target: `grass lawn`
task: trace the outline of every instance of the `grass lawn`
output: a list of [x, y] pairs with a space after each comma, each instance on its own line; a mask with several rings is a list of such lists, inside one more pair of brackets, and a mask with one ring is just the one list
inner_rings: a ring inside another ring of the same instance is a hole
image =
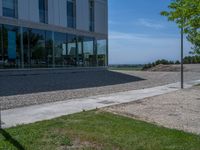
[[59, 118], [47, 121], [44, 121], [32, 124], [19, 126], [17, 127], [4, 130], [1, 130], [0, 139], [0, 149], [10, 150], [13, 149], [42, 150], [55, 150], [66, 149], [70, 147], [70, 146], [74, 147], [79, 146], [80, 149], [103, 149], [108, 150], [112, 149], [143, 150], [200, 150], [200, 136], [187, 133], [175, 130], [168, 129], [151, 124], [143, 122], [120, 116], [114, 115], [109, 113], [97, 111], [90, 111], [88, 112], [84, 112], [68, 116], [64, 116]]

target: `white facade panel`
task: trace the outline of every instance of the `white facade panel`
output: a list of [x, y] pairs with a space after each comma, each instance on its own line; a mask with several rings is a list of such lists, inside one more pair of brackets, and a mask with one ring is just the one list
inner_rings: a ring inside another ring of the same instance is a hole
[[18, 0], [18, 17], [19, 19], [28, 20], [30, 19], [30, 11], [29, 13], [30, 9], [30, 6], [29, 1], [31, 0]]
[[3, 13], [2, 6], [2, 0], [0, 0], [0, 16], [2, 16], [2, 11]]
[[54, 6], [53, 4], [54, 8], [53, 6], [54, 16], [54, 25], [58, 25], [59, 27], [60, 23], [60, 19], [59, 15], [60, 11], [60, 4], [59, 6], [60, 0], [55, 0], [57, 1], [54, 0]]
[[[48, 24], [67, 28], [67, 0], [48, 0]], [[18, 0], [18, 18], [21, 20], [25, 20], [27, 21], [39, 23], [40, 22], [39, 17], [39, 0]], [[95, 4], [94, 8], [95, 12], [94, 16], [95, 16], [94, 20], [95, 22], [94, 27], [95, 25], [95, 32], [98, 33], [107, 34], [108, 32], [108, 11], [107, 0], [94, 0]], [[89, 0], [76, 0], [76, 29], [84, 31], [89, 31], [90, 20], [89, 15]], [[0, 16], [2, 16], [3, 9], [2, 8], [2, 0], [0, 0]]]
[[48, 23], [53, 25], [54, 23], [54, 1], [56, 0], [48, 0]]
[[65, 0], [59, 0], [59, 6], [60, 4], [59, 8], [60, 12], [59, 10], [59, 18], [60, 26], [65, 27], [67, 27], [67, 1]]
[[109, 33], [108, 32], [108, 15], [107, 4], [107, 0], [95, 0], [95, 32], [105, 34]]
[[76, 12], [76, 18], [77, 16], [76, 21], [77, 29], [88, 31], [89, 31], [89, 1], [87, 0], [77, 0], [76, 3], [77, 7]]
[[37, 22], [39, 22], [39, 4], [38, 0], [29, 0], [30, 4], [29, 2], [30, 6], [30, 21]]

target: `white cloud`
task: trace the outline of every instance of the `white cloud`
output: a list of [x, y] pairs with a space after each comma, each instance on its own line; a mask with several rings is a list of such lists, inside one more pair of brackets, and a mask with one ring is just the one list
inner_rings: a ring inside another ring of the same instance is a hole
[[160, 42], [164, 42], [166, 43], [167, 41], [171, 41], [171, 42], [175, 40], [179, 40], [177, 39], [179, 38], [173, 35], [158, 35], [154, 36], [149, 34], [144, 34], [130, 33], [122, 32], [110, 31], [109, 34], [109, 39], [112, 40], [127, 41], [131, 42], [144, 43], [154, 43], [159, 44]]
[[145, 35], [137, 34], [128, 33], [122, 32], [111, 31], [109, 34], [109, 39], [114, 40], [119, 40], [117, 39], [122, 40], [140, 40], [142, 36], [146, 36]]
[[147, 19], [141, 18], [137, 20], [136, 24], [142, 26], [150, 28], [159, 29], [165, 28], [164, 27], [164, 25], [155, 21], [154, 21], [150, 19]]

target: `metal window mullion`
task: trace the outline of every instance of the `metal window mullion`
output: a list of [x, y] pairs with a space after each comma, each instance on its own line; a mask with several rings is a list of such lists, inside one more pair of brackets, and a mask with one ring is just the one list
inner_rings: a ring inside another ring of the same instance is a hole
[[53, 61], [53, 65], [52, 65], [54, 69], [55, 67], [55, 32], [52, 32], [52, 55], [53, 59], [52, 57]]
[[23, 27], [20, 27], [20, 40], [21, 54], [21, 67], [24, 68], [24, 51], [23, 38]]

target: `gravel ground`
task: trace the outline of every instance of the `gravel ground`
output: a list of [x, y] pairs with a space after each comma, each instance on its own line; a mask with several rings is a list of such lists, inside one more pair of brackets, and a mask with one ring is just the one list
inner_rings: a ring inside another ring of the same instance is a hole
[[[0, 100], [2, 109], [7, 109], [37, 104], [66, 100], [75, 98], [79, 98], [97, 95], [106, 94], [131, 90], [140, 89], [158, 86], [176, 82], [178, 82], [180, 78], [180, 73], [176, 72], [151, 72], [129, 71], [116, 71], [98, 70], [76, 71], [67, 71], [63, 70], [61, 71], [46, 71], [45, 72], [39, 71], [30, 72], [27, 74], [16, 72], [8, 73], [0, 72]], [[200, 79], [200, 73], [191, 72], [187, 72], [185, 75], [185, 80], [195, 80]]]
[[191, 132], [193, 133], [200, 134], [200, 87], [193, 87], [193, 88], [174, 92], [154, 97], [148, 98], [138, 101], [126, 104], [118, 105], [119, 106], [114, 106], [103, 109], [103, 110], [123, 115], [135, 118], [160, 125], [165, 127], [174, 129], [183, 130], [187, 132]]

